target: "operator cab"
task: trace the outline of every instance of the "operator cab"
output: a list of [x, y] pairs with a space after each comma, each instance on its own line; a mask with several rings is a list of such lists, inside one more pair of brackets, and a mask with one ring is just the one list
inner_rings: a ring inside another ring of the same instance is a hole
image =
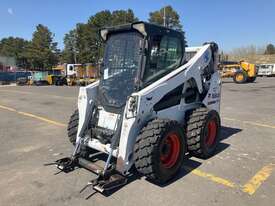
[[100, 102], [105, 109], [113, 112], [120, 111], [123, 109], [127, 99], [132, 93], [146, 87], [177, 68], [182, 65], [184, 61], [185, 45], [184, 33], [156, 25], [143, 22], [137, 22], [130, 24], [101, 29], [100, 32], [101, 37], [105, 44], [105, 50], [101, 70], [101, 74], [99, 86], [99, 92]]

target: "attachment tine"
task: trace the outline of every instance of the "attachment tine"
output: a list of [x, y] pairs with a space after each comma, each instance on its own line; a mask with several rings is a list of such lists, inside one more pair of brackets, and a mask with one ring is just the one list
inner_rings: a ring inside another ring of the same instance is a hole
[[92, 186], [92, 188], [97, 185], [98, 185], [98, 179], [99, 177], [96, 178], [88, 182], [87, 185], [86, 185], [81, 189], [79, 193], [81, 193], [86, 189], [91, 186]]
[[78, 192], [81, 193], [89, 187], [94, 185], [90, 182], [88, 182], [87, 185], [86, 185]]
[[99, 192], [95, 190], [94, 191], [94, 192], [90, 194], [90, 195], [85, 198], [87, 200], [97, 193]]
[[64, 171], [61, 170], [53, 174], [56, 175], [57, 175], [61, 173], [62, 172]]
[[44, 163], [43, 166], [47, 166], [56, 165], [58, 164], [55, 162], [51, 162], [53, 163]]

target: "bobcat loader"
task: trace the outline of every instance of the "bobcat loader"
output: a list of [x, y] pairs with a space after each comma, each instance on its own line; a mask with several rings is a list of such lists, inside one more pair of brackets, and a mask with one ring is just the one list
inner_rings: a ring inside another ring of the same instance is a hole
[[[70, 172], [77, 168], [85, 168], [97, 174], [97, 178], [89, 182], [87, 186], [91, 186], [96, 191], [105, 192], [127, 183], [127, 179], [134, 171], [157, 183], [165, 183], [175, 176], [180, 169], [187, 153], [204, 158], [212, 156], [219, 142], [220, 124], [219, 110], [220, 106], [221, 81], [217, 70], [218, 58], [218, 46], [214, 43], [206, 43], [200, 47], [191, 47], [185, 48], [185, 42], [184, 33], [167, 28], [143, 22], [137, 22], [131, 24], [101, 29], [100, 34], [102, 39], [105, 43], [105, 51], [99, 80], [85, 87], [80, 88], [78, 99], [78, 108], [72, 115], [68, 125], [68, 137], [74, 146], [74, 150], [71, 157], [61, 159], [54, 162], [61, 171]], [[104, 165], [97, 164], [98, 156], [104, 154]]]

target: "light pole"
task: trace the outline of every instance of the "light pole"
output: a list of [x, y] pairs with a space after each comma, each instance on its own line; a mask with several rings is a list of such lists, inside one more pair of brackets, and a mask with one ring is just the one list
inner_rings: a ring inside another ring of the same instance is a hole
[[166, 7], [164, 7], [164, 11], [163, 22], [163, 26], [166, 27]]

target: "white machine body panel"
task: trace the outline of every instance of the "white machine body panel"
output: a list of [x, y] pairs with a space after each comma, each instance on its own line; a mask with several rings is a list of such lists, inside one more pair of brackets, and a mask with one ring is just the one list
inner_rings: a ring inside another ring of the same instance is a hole
[[[186, 111], [202, 106], [206, 107], [219, 113], [220, 106], [221, 81], [217, 69], [217, 57], [212, 52], [210, 44], [207, 44], [201, 47], [192, 47], [186, 48], [186, 59], [189, 54], [187, 63], [138, 92], [134, 93], [129, 97], [124, 110], [119, 142], [118, 147], [112, 154], [113, 156], [117, 157], [117, 164], [116, 169], [122, 173], [126, 174], [133, 164], [133, 149], [138, 135], [141, 129], [151, 120], [158, 118], [169, 119], [178, 121], [180, 123], [184, 123]], [[154, 111], [154, 105], [160, 101], [166, 94], [181, 85], [183, 85], [183, 93], [189, 88], [191, 84], [196, 84], [197, 91], [201, 94], [207, 86], [207, 92], [203, 100], [186, 103], [183, 96], [179, 104], [159, 111]], [[79, 124], [77, 136], [77, 142], [83, 136], [89, 121], [92, 107], [92, 103], [96, 97], [97, 93], [97, 87], [100, 82], [96, 82], [86, 87], [80, 88], [78, 103], [79, 115]], [[102, 128], [115, 129], [117, 126], [118, 116], [103, 110], [99, 112], [98, 123]], [[89, 141], [88, 146], [103, 152], [107, 153], [111, 152], [109, 144], [103, 145], [98, 141], [93, 139]], [[210, 65], [214, 68], [210, 79], [203, 79], [203, 71]], [[135, 98], [137, 102], [137, 106], [135, 112], [130, 108], [129, 103], [131, 98]]]

